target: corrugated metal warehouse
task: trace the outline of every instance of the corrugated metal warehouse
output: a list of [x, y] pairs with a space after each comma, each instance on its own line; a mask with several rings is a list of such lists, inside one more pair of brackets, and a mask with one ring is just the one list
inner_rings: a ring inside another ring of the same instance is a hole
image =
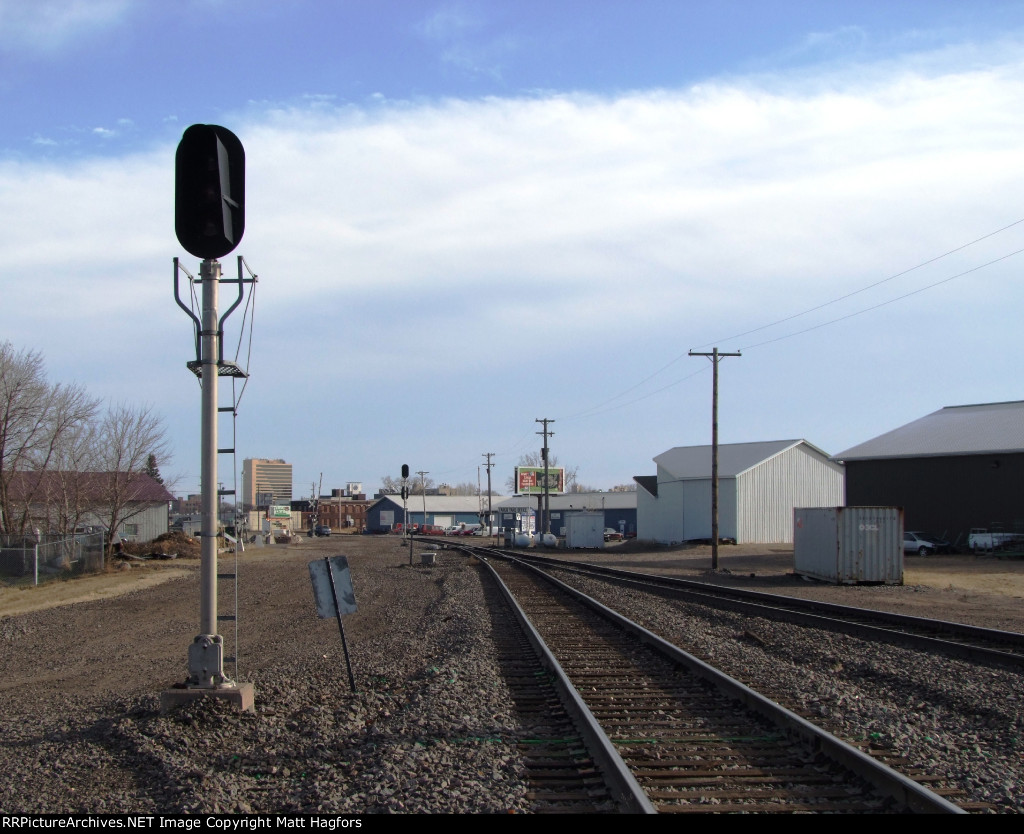
[[[410, 495], [406, 503], [408, 510], [408, 520], [410, 525], [424, 524], [447, 527], [463, 523], [481, 523], [481, 510], [486, 511], [488, 497], [468, 496]], [[369, 532], [388, 532], [403, 522], [403, 501], [400, 495], [385, 495], [375, 500], [366, 512], [366, 527]], [[493, 495], [490, 499], [493, 505], [503, 499]]]
[[948, 406], [834, 456], [834, 460], [845, 463], [847, 501], [851, 505], [884, 505], [904, 507], [904, 527], [943, 536], [950, 542], [964, 546], [971, 527], [999, 527], [1012, 533], [1024, 525], [1024, 401]]
[[[821, 450], [804, 440], [773, 441], [719, 445], [719, 536], [740, 543], [793, 543], [793, 511], [794, 507], [839, 506], [844, 504], [843, 468]], [[711, 490], [712, 446], [674, 447], [656, 457], [657, 475], [635, 478], [639, 486], [637, 502], [638, 538], [666, 543], [711, 539]]]

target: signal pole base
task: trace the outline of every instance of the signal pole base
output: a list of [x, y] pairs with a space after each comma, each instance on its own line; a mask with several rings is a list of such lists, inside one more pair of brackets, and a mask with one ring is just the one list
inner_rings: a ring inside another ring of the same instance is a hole
[[254, 686], [250, 683], [241, 683], [237, 684], [229, 684], [213, 687], [190, 687], [186, 684], [177, 685], [161, 692], [161, 713], [166, 713], [182, 705], [206, 698], [213, 698], [225, 701], [234, 706], [241, 712], [254, 712]]

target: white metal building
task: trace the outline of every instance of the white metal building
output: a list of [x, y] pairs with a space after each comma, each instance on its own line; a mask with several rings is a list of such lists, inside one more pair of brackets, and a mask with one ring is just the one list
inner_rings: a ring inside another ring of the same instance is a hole
[[[742, 543], [793, 543], [793, 507], [841, 506], [845, 504], [843, 467], [830, 459], [826, 453], [803, 439], [718, 445], [719, 498], [719, 537]], [[711, 538], [711, 490], [712, 446], [674, 447], [654, 458], [657, 468], [657, 476], [637, 477], [637, 538], [665, 543], [677, 543]]]

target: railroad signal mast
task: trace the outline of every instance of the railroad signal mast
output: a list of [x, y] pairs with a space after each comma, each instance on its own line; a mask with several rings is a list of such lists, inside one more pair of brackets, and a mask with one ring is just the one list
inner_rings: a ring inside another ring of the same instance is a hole
[[410, 472], [408, 464], [403, 464], [401, 468], [401, 494], [403, 501], [403, 532], [407, 539], [409, 544], [409, 558], [411, 566], [413, 559], [413, 541], [409, 529], [408, 508], [407, 504], [409, 495], [409, 490], [408, 481]]
[[201, 320], [181, 302], [178, 291], [178, 261], [175, 257], [175, 300], [192, 318], [196, 327], [196, 360], [187, 365], [201, 380], [201, 509], [200, 632], [188, 648], [188, 677], [186, 683], [163, 692], [161, 700], [164, 710], [197, 697], [212, 696], [228, 700], [246, 711], [253, 708], [253, 685], [239, 684], [224, 675], [224, 641], [217, 628], [217, 595], [218, 501], [217, 454], [225, 451], [217, 447], [218, 386], [220, 377], [248, 377], [235, 363], [223, 360], [223, 322], [242, 299], [242, 283], [255, 283], [255, 278], [243, 279], [239, 258], [238, 299], [221, 318], [218, 309], [218, 289], [222, 282], [220, 258], [235, 250], [243, 235], [245, 222], [245, 154], [241, 141], [230, 130], [217, 125], [196, 125], [186, 129], [178, 146], [175, 161], [175, 232], [180, 245], [193, 256], [201, 258], [200, 281], [202, 288]]
[[322, 488], [322, 473], [320, 473], [319, 488], [317, 484], [311, 484], [310, 517], [310, 538], [316, 534], [316, 529], [320, 522], [319, 507]]

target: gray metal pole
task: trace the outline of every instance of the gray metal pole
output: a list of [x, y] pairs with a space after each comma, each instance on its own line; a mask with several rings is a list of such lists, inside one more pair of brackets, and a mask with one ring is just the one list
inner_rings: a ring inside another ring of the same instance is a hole
[[217, 633], [217, 434], [219, 341], [218, 296], [221, 267], [217, 259], [206, 259], [201, 264], [200, 275], [202, 286], [201, 372], [201, 507], [200, 632], [189, 649], [189, 686], [202, 688], [217, 687], [227, 682], [223, 670], [223, 640]]
[[219, 261], [207, 259], [201, 263], [202, 305], [201, 448], [201, 589], [200, 634], [214, 635], [217, 631], [216, 582], [217, 535], [217, 427], [218, 389], [218, 292], [221, 269]]
[[719, 509], [718, 505], [719, 493], [718, 468], [718, 350], [716, 346], [713, 351], [712, 436], [711, 497], [712, 523], [712, 569], [717, 571], [719, 564], [718, 556], [719, 536]]

